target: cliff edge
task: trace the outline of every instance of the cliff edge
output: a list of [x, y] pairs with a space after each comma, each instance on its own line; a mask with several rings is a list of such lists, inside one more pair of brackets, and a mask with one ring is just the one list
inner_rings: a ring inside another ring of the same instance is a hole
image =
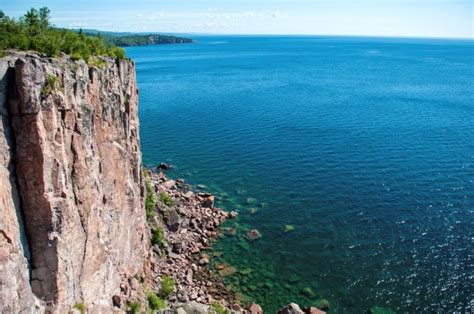
[[134, 63], [130, 61], [102, 58], [96, 66], [90, 67], [83, 61], [74, 61], [65, 55], [54, 59], [41, 57], [37, 54], [13, 52], [0, 60], [0, 306], [0, 312], [36, 312], [41, 310], [67, 312], [75, 304], [88, 304], [89, 312], [112, 309], [112, 296], [120, 292], [120, 281], [143, 270], [149, 250], [145, 213], [143, 206], [144, 184], [141, 172], [141, 157], [139, 137], [138, 100]]

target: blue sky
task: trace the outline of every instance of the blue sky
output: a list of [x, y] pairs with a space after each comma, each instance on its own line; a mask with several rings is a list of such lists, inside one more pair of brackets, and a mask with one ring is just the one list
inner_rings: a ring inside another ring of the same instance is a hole
[[149, 31], [179, 33], [248, 34], [304, 34], [349, 35], [400, 36], [427, 37], [454, 37], [473, 38], [474, 0], [147, 0], [143, 1], [107, 0], [79, 0], [75, 1], [63, 0], [0, 0], [0, 8], [9, 16], [19, 16], [31, 7], [47, 6], [52, 10], [52, 22], [58, 26], [77, 28], [79, 27], [118, 31]]

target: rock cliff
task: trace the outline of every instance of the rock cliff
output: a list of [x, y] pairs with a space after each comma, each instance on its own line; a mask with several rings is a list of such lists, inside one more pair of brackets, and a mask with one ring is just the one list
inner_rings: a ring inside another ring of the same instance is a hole
[[112, 308], [112, 296], [120, 291], [120, 284], [123, 279], [142, 271], [149, 251], [149, 245], [143, 201], [144, 185], [141, 173], [141, 159], [138, 116], [138, 95], [133, 62], [101, 59], [94, 68], [81, 61], [73, 61], [67, 56], [51, 59], [32, 54], [15, 52], [0, 60], [0, 309], [0, 313], [41, 311], [66, 312], [76, 304], [86, 304], [90, 312], [101, 312]]

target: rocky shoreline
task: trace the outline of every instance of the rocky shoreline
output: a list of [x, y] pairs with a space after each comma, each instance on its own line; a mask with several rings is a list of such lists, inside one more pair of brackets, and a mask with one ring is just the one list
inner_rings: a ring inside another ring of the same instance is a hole
[[214, 196], [206, 193], [194, 193], [184, 180], [170, 180], [161, 172], [157, 173], [149, 172], [149, 178], [157, 195], [167, 195], [171, 197], [173, 203], [169, 205], [161, 203], [156, 209], [157, 215], [153, 216], [151, 224], [163, 228], [166, 241], [161, 248], [157, 243], [152, 247], [156, 257], [152, 263], [152, 268], [157, 284], [162, 276], [172, 276], [176, 281], [175, 293], [168, 299], [171, 306], [181, 303], [194, 300], [199, 303], [208, 304], [218, 302], [224, 306], [239, 309], [238, 302], [234, 297], [225, 287], [220, 279], [209, 268], [209, 252], [211, 241], [219, 236], [218, 226], [226, 219], [230, 217], [235, 217], [236, 213], [228, 213], [214, 206]]
[[[147, 212], [149, 231], [151, 235], [152, 243], [147, 266], [144, 274], [138, 274], [134, 277], [124, 279], [121, 287], [122, 295], [116, 297], [117, 301], [128, 300], [117, 306], [129, 310], [133, 301], [141, 303], [141, 309], [149, 307], [146, 291], [162, 291], [166, 278], [171, 278], [175, 286], [166, 298], [166, 307], [157, 312], [170, 313], [243, 313], [260, 314], [264, 312], [258, 304], [245, 304], [223, 284], [222, 277], [212, 271], [209, 266], [212, 242], [222, 234], [218, 227], [227, 219], [233, 219], [237, 217], [237, 212], [226, 212], [214, 206], [214, 196], [208, 193], [195, 193], [183, 179], [171, 180], [162, 171], [169, 170], [172, 166], [162, 164], [153, 171], [144, 169], [144, 176], [147, 181], [147, 193], [152, 193], [155, 201], [152, 212]], [[292, 303], [281, 309], [278, 313], [285, 314], [301, 314], [305, 313], [320, 314], [327, 313], [314, 307], [306, 308], [301, 308], [296, 304]], [[157, 232], [163, 235], [159, 240], [154, 239]], [[219, 269], [219, 274], [226, 269]]]

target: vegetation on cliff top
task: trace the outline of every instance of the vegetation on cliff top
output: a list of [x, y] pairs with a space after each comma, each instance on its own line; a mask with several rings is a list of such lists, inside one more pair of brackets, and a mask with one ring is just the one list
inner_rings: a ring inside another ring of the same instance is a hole
[[81, 31], [77, 32], [69, 30], [56, 28], [50, 23], [50, 10], [44, 6], [38, 10], [33, 8], [27, 11], [26, 14], [18, 19], [10, 18], [0, 11], [0, 56], [4, 54], [4, 49], [14, 49], [26, 51], [30, 50], [39, 52], [51, 57], [55, 57], [61, 53], [66, 53], [76, 60], [82, 59], [88, 62], [93, 56], [108, 56], [114, 58], [125, 59], [125, 52], [122, 48], [106, 43], [100, 35], [94, 36], [88, 36]]
[[96, 36], [100, 35], [107, 44], [125, 47], [126, 46], [140, 46], [144, 45], [165, 44], [173, 44], [191, 43], [195, 42], [190, 38], [178, 37], [169, 35], [155, 34], [138, 34], [128, 33], [106, 32], [102, 32], [95, 30], [84, 30], [84, 33], [91, 36]]

